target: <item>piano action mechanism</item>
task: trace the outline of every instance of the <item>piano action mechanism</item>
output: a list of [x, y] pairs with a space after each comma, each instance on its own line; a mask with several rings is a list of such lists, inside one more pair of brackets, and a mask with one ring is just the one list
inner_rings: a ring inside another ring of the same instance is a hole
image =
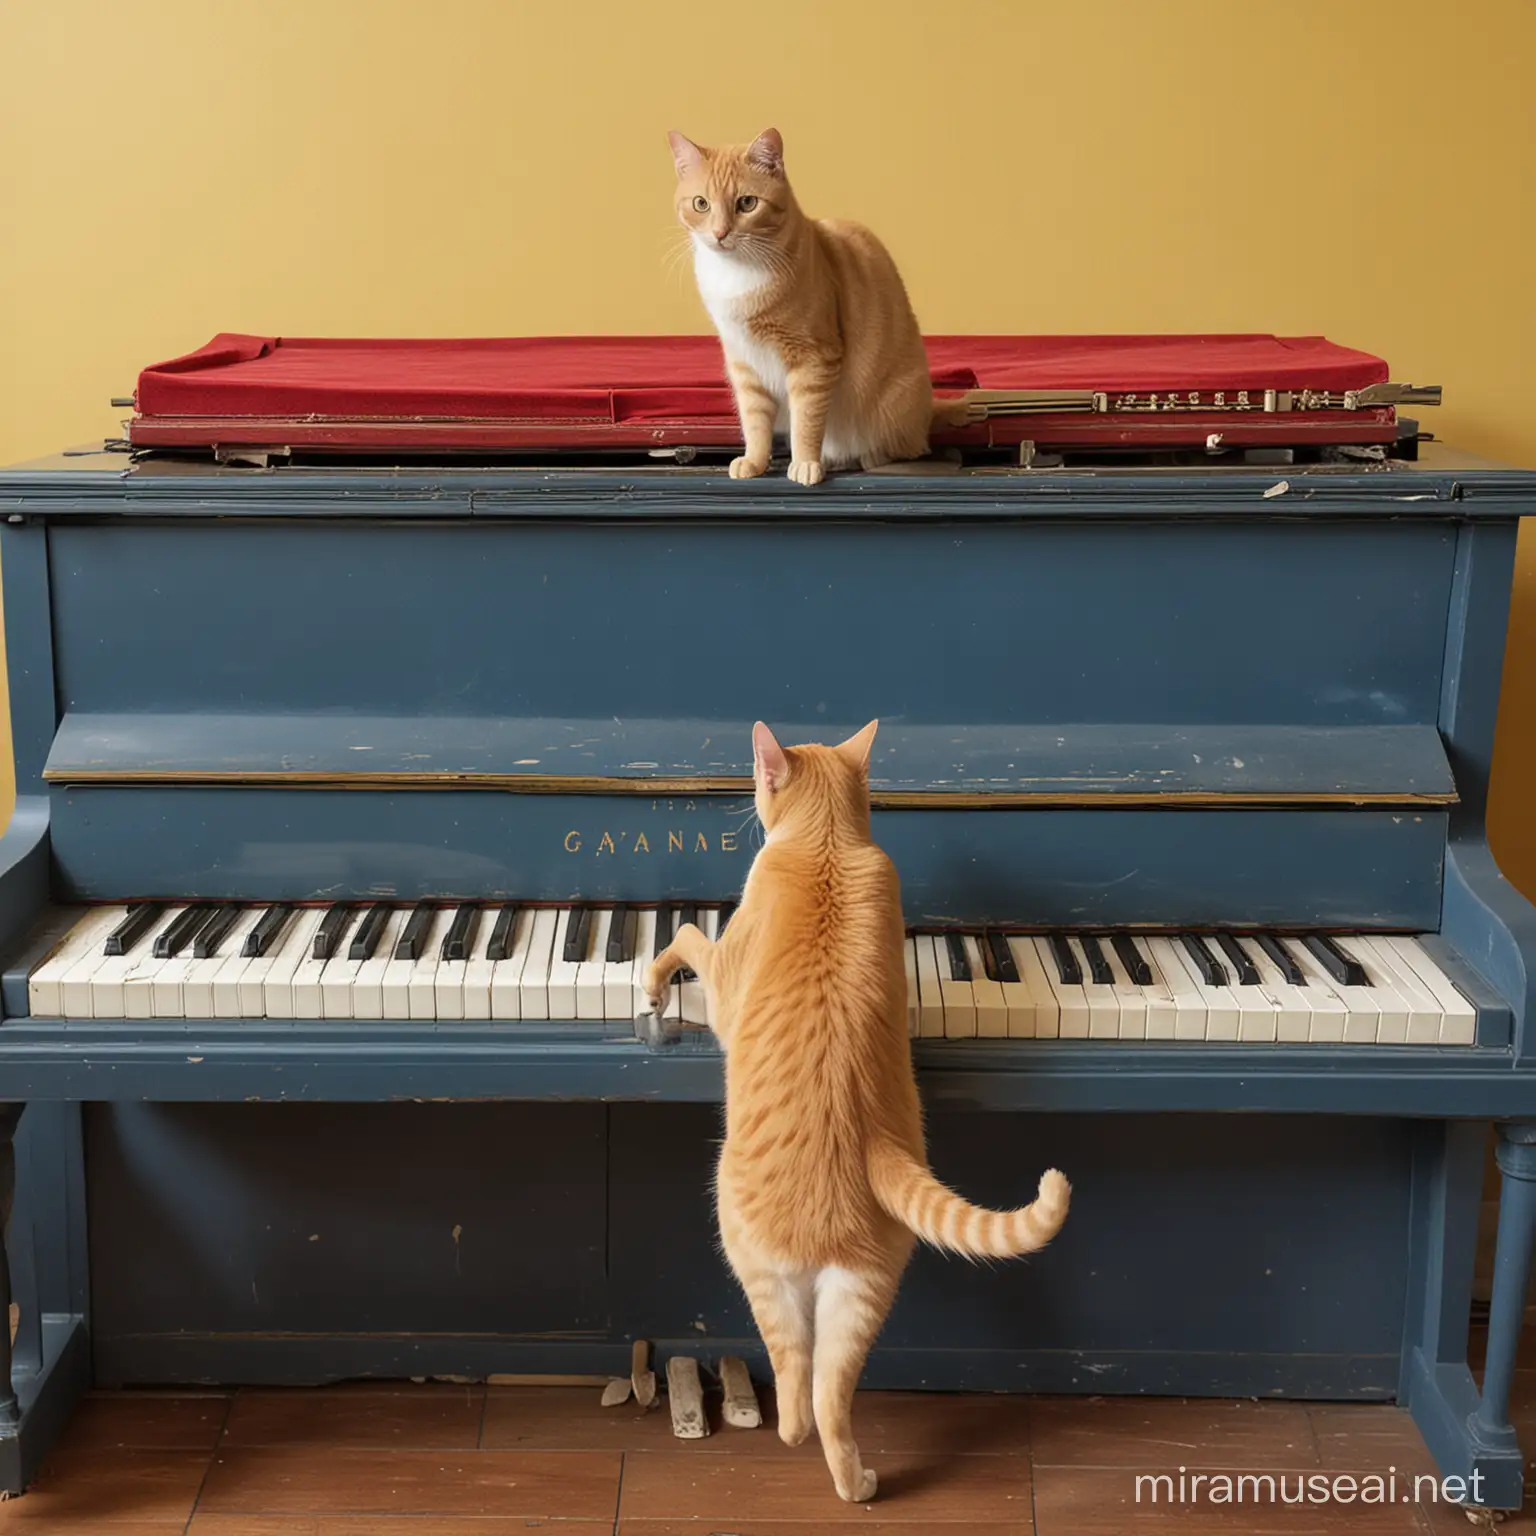
[[[882, 717], [873, 774], [878, 837], [899, 865], [909, 919], [909, 1020], [939, 1169], [994, 1205], [1023, 1197], [1015, 1170], [1058, 1162], [1080, 1194], [1054, 1264], [974, 1273], [923, 1255], [867, 1375], [868, 1384], [1393, 1399], [1409, 1407], [1445, 1475], [1477, 1476], [1485, 1504], [1518, 1505], [1523, 1464], [1506, 1408], [1536, 1209], [1536, 912], [1497, 873], [1483, 826], [1517, 522], [1536, 502], [1536, 478], [1426, 445], [1418, 461], [1231, 467], [839, 476], [817, 491], [670, 468], [311, 463], [266, 471], [84, 451], [0, 474], [5, 612], [18, 801], [0, 856], [0, 1066], [7, 1104], [0, 1196], [21, 1323], [0, 1412], [0, 1478], [21, 1487], [86, 1381], [267, 1381], [544, 1370], [624, 1374], [632, 1340], [757, 1358], [744, 1312], [713, 1254], [707, 1188], [721, 1078], [698, 984], [684, 977], [665, 1016], [636, 1026], [637, 973], [678, 920], [725, 924], [752, 850], [748, 724], [762, 714], [794, 741]], [[1489, 1123], [1504, 1177], [1486, 1381], [1480, 1394], [1466, 1362], [1475, 1230]]]

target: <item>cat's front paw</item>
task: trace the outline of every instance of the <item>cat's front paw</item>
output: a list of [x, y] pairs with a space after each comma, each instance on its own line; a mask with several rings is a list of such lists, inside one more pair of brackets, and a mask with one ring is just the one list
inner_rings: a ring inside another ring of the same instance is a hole
[[823, 464], [817, 460], [794, 460], [789, 464], [788, 477], [793, 481], [804, 486], [812, 486], [821, 482], [824, 477]]
[[768, 469], [768, 460], [743, 455], [732, 460], [729, 466], [729, 474], [732, 479], [754, 478], [762, 475]]
[[659, 1015], [664, 1012], [672, 974], [670, 968], [666, 968], [653, 961], [647, 970], [642, 983], [642, 989], [653, 1013]]

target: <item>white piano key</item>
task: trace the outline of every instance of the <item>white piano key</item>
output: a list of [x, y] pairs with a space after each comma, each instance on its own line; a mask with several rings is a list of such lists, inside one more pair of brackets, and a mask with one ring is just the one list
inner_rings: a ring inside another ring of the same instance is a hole
[[635, 1016], [650, 1011], [651, 1003], [644, 989], [644, 982], [654, 955], [657, 918], [657, 908], [644, 908], [633, 911], [635, 923], [633, 950], [633, 959], [631, 963], [631, 1014]]
[[1176, 1038], [1179, 1015], [1179, 1001], [1147, 939], [1138, 935], [1136, 941], [1137, 947], [1147, 964], [1152, 976], [1152, 981], [1140, 988], [1146, 1003], [1144, 1023], [1145, 1038], [1149, 1040], [1172, 1040]]
[[1031, 939], [1046, 982], [1057, 1004], [1059, 1020], [1059, 1039], [1087, 1039], [1089, 1031], [1089, 1010], [1083, 984], [1062, 982], [1050, 940], [1044, 936]]
[[943, 1004], [944, 1022], [944, 1037], [949, 1039], [974, 1038], [977, 1032], [977, 1016], [973, 981], [956, 979], [947, 936], [939, 935], [934, 942], [940, 995]]
[[[463, 965], [462, 981], [454, 974], [449, 974], [449, 985], [456, 983], [462, 1006], [461, 1017], [468, 1021], [485, 1021], [492, 1017], [491, 989], [496, 962], [488, 959], [486, 953], [493, 927], [502, 909], [500, 904], [491, 904], [482, 910], [472, 946]], [[446, 1018], [441, 989], [443, 982], [440, 970], [439, 1018]], [[456, 962], [445, 962], [445, 968]]]
[[1350, 948], [1359, 958], [1369, 954], [1371, 960], [1390, 980], [1406, 1011], [1406, 1025], [1401, 1041], [1392, 1043], [1423, 1044], [1438, 1044], [1443, 1015], [1434, 994], [1379, 936], [1361, 935], [1350, 937]]
[[[65, 981], [77, 966], [100, 954], [108, 934], [124, 919], [126, 907], [113, 906], [89, 909], [28, 978], [28, 1003], [30, 1014], [39, 1017], [68, 1017], [65, 999]], [[88, 993], [82, 988], [81, 999], [88, 1004]]]
[[253, 960], [241, 981], [242, 1001], [249, 1009], [243, 1016], [285, 1019], [320, 1017], [319, 1007], [309, 1011], [298, 1008], [293, 982], [298, 969], [311, 955], [314, 937], [325, 917], [326, 909], [322, 908], [300, 908], [295, 911], [267, 955]]
[[613, 912], [611, 908], [597, 908], [592, 911], [586, 956], [577, 964], [574, 983], [575, 1003], [574, 1017], [580, 1020], [596, 1021], [603, 1019], [606, 1001], [604, 980], [605, 954]]
[[[411, 908], [397, 907], [391, 910], [380, 934], [378, 943], [371, 956], [357, 966], [352, 985], [352, 1017], [358, 1019], [381, 1020], [388, 1016], [385, 1011], [384, 981], [390, 966], [397, 963], [393, 959], [394, 950], [409, 919]], [[322, 979], [322, 999], [324, 1004], [327, 995]], [[408, 997], [404, 1003], [408, 1009]]]
[[1297, 941], [1287, 941], [1287, 947], [1306, 973], [1308, 988], [1318, 988], [1338, 998], [1344, 1009], [1341, 1038], [1344, 1043], [1361, 1044], [1376, 1044], [1381, 1010], [1372, 988], [1345, 985], [1333, 979], [1304, 943]]
[[920, 934], [914, 938], [919, 984], [919, 1010], [918, 1033], [921, 1038], [943, 1038], [945, 1033], [945, 1009], [939, 978], [948, 970], [946, 965], [942, 971], [934, 935]]
[[1159, 973], [1173, 1000], [1174, 1024], [1173, 1039], [1183, 1041], [1198, 1041], [1206, 1039], [1208, 1004], [1182, 957], [1182, 946], [1173, 938], [1160, 935], [1148, 937], [1141, 941], [1142, 947]]
[[1011, 1038], [1058, 1038], [1060, 1031], [1060, 1004], [1047, 977], [1033, 939], [1029, 936], [1013, 935], [1006, 940], [1020, 979], [1018, 984], [1005, 984], [1005, 993], [1009, 999], [1009, 1033]]
[[916, 948], [916, 941], [909, 936], [903, 943], [903, 952], [906, 983], [907, 1011], [907, 1031], [910, 1039], [918, 1036], [919, 1016], [919, 993]]
[[215, 954], [198, 959], [194, 958], [182, 977], [182, 1016], [189, 1019], [211, 1019], [215, 1017], [214, 982], [231, 956], [237, 955], [243, 946], [245, 937], [259, 920], [265, 908], [259, 906], [252, 908], [242, 908], [221, 941]]
[[[261, 920], [267, 908], [263, 904], [242, 911], [240, 919], [225, 937], [218, 955], [211, 958], [217, 963], [211, 970], [208, 982], [212, 1004], [212, 1016], [216, 1018], [242, 1018], [241, 982], [253, 959], [243, 954], [246, 938]], [[183, 990], [195, 980], [190, 974]]]
[[1239, 980], [1236, 965], [1219, 945], [1210, 945], [1214, 955], [1222, 964], [1228, 975], [1228, 990], [1238, 1010], [1237, 1038], [1244, 1043], [1275, 1043], [1278, 1036], [1279, 1011], [1274, 998], [1264, 987], [1258, 962], [1261, 952], [1255, 941], [1242, 935], [1233, 935], [1235, 940], [1253, 964], [1261, 979], [1256, 983], [1245, 984]]
[[[407, 958], [398, 954], [399, 945], [413, 917], [423, 904], [405, 910], [405, 919], [399, 934], [393, 942], [380, 979], [382, 1018], [386, 1020], [405, 1021], [413, 1018], [412, 978], [416, 976], [425, 956], [429, 955], [432, 927], [440, 913], [434, 908], [423, 935], [422, 958]], [[422, 1007], [424, 1002], [418, 996], [415, 1006]]]
[[[623, 944], [632, 957], [629, 961], [604, 962], [603, 979], [603, 1017], [610, 1021], [630, 1021], [635, 1015], [635, 991], [633, 981], [634, 957], [638, 957], [637, 936], [639, 932], [641, 913], [631, 907], [621, 914], [615, 912], [614, 917], [623, 924]], [[612, 920], [608, 930], [612, 933]]]
[[521, 980], [529, 955], [531, 941], [537, 913], [526, 908], [519, 908], [515, 914], [504, 959], [491, 961], [490, 1018], [498, 1020], [517, 1020], [522, 1018]]
[[320, 989], [321, 1017], [327, 1019], [351, 1019], [354, 1015], [354, 989], [361, 969], [368, 962], [350, 959], [350, 946], [365, 920], [372, 904], [361, 904], [321, 974]]
[[1088, 1012], [1088, 1038], [1116, 1039], [1119, 1034], [1120, 1003], [1113, 983], [1094, 982], [1086, 952], [1079, 937], [1069, 935], [1068, 942], [1083, 977], [1082, 991]]
[[1267, 1037], [1278, 1043], [1307, 1043], [1311, 1037], [1312, 1005], [1304, 989], [1289, 982], [1279, 968], [1256, 942], [1244, 945], [1260, 975], [1260, 989], [1269, 1002], [1273, 1017], [1273, 1034]]
[[[304, 923], [304, 938], [297, 964], [292, 973], [290, 986], [293, 1017], [305, 1020], [318, 1020], [324, 1017], [322, 990], [325, 971], [331, 962], [314, 957], [314, 946], [328, 909], [318, 908], [313, 923]], [[357, 921], [356, 917], [343, 935], [338, 947], [342, 947]], [[270, 1010], [270, 993], [269, 989], [269, 1017], [273, 1016]]]
[[1381, 1044], [1403, 1044], [1408, 1040], [1409, 1004], [1403, 997], [1394, 971], [1385, 966], [1373, 948], [1354, 937], [1337, 936], [1334, 941], [1345, 954], [1359, 962], [1365, 970], [1379, 1011], [1375, 1042]]
[[558, 953], [555, 948], [557, 936], [563, 939], [562, 924], [566, 910], [542, 907], [534, 913], [528, 932], [528, 941], [524, 965], [519, 978], [519, 1017], [525, 1020], [547, 1020], [563, 1016], [552, 1012], [549, 982], [551, 967]]
[[[681, 990], [682, 1021], [685, 1025], [708, 1026], [712, 1024], [711, 1006], [707, 988], [701, 979], [682, 982]], [[718, 930], [718, 908], [699, 908], [696, 925], [706, 937], [713, 940]]]
[[456, 907], [446, 905], [435, 910], [426, 931], [422, 951], [414, 961], [407, 962], [411, 967], [407, 988], [408, 1017], [415, 1020], [436, 1020], [437, 976], [441, 961], [442, 946], [454, 919]]
[[[1340, 994], [1332, 980], [1298, 939], [1287, 937], [1281, 941], [1294, 962], [1301, 968], [1305, 979], [1301, 989], [1312, 1010], [1309, 1043], [1344, 1043], [1350, 1036], [1350, 1006]], [[1373, 1016], [1370, 1023], [1373, 1033], [1375, 1020]]]
[[1468, 1046], [1476, 1044], [1476, 1009], [1415, 938], [1384, 935], [1380, 941], [1427, 987], [1443, 1012], [1438, 1044]]
[[[487, 912], [481, 909], [476, 923], [474, 937], [464, 959], [454, 960], [441, 957], [441, 941], [436, 969], [433, 977], [434, 1017], [439, 1020], [462, 1020], [465, 1016], [466, 998], [465, 991], [469, 968], [477, 951], [483, 953], [490, 931]], [[455, 919], [465, 904], [449, 906], [449, 927]], [[489, 971], [486, 976], [488, 1008]]]
[[972, 986], [975, 1008], [976, 1032], [977, 1038], [1006, 1038], [1008, 1033], [1008, 1009], [1001, 984], [987, 975], [981, 943], [976, 935], [966, 934], [963, 940], [973, 976]]
[[567, 961], [563, 957], [573, 909], [561, 908], [558, 913], [550, 959], [545, 978], [547, 997], [548, 1017], [552, 1020], [572, 1020], [576, 1018], [575, 984], [579, 961]]
[[[1181, 939], [1172, 940], [1172, 947], [1204, 1003], [1206, 1012], [1205, 1037], [1207, 1042], [1231, 1042], [1239, 1039], [1240, 1007], [1229, 986], [1206, 982], [1198, 964]], [[1230, 973], [1230, 967], [1215, 950], [1214, 946], [1208, 944], [1216, 958], [1223, 963], [1223, 968]]]
[[1127, 1040], [1146, 1039], [1149, 1005], [1155, 996], [1166, 1002], [1171, 1022], [1171, 995], [1165, 993], [1154, 970], [1154, 982], [1144, 986], [1131, 982], [1122, 959], [1106, 935], [1101, 941], [1101, 948], [1116, 980], [1111, 984], [1118, 1012], [1117, 1038]]
[[[152, 957], [153, 937], [163, 923], [141, 936], [128, 954], [112, 956], [97, 953], [82, 961], [65, 981], [66, 991], [75, 986], [77, 977], [84, 982], [88, 997], [86, 1009], [76, 1016], [103, 1018], [128, 1018], [127, 985]], [[147, 1010], [150, 1001], [147, 988], [143, 992], [142, 1006], [136, 998], [135, 1006]], [[146, 1011], [132, 1016], [150, 1016]], [[131, 908], [122, 908], [125, 915]]]
[[158, 1018], [186, 1018], [184, 991], [186, 982], [198, 962], [194, 955], [195, 934], [190, 936], [181, 951], [175, 957], [168, 957], [150, 979], [150, 1003], [152, 1016]]

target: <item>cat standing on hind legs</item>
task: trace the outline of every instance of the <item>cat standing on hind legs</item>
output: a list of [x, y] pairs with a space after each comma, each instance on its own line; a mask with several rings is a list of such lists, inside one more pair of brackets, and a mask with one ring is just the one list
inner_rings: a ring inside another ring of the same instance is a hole
[[783, 748], [761, 722], [753, 733], [756, 806], [766, 834], [733, 919], [718, 943], [685, 924], [645, 974], [645, 992], [659, 1011], [674, 973], [689, 966], [708, 989], [716, 1033], [725, 1054], [726, 1130], [716, 1181], [718, 1219], [726, 1258], [744, 1290], [769, 1354], [777, 1388], [780, 1436], [793, 1446], [816, 1427], [838, 1493], [848, 1501], [872, 1498], [877, 1480], [862, 1464], [851, 1428], [851, 1404], [867, 1354], [889, 1311], [916, 1239], [964, 1256], [1006, 1258], [1039, 1250], [1062, 1228], [1071, 1192], [1061, 1172], [1046, 1170], [1033, 1203], [1006, 1213], [975, 1207], [942, 1185], [929, 1170], [908, 1038], [903, 918], [895, 869], [871, 838], [867, 764], [877, 725], [873, 722], [841, 745]]
[[874, 234], [855, 222], [808, 219], [800, 209], [785, 173], [782, 138], [770, 128], [749, 145], [704, 149], [677, 132], [668, 135], [677, 172], [676, 211], [690, 238], [699, 292], [721, 339], [745, 439], [745, 451], [729, 466], [732, 478], [758, 477], [768, 468], [775, 431], [788, 431], [791, 446], [790, 479], [807, 486], [820, 483], [826, 470], [858, 465], [866, 469], [926, 454], [934, 409], [930, 371], [922, 337], [895, 262]]

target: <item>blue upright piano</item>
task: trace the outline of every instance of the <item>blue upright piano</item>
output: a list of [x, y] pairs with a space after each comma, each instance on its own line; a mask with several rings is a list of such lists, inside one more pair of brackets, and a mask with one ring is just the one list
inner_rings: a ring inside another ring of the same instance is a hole
[[[758, 717], [790, 741], [835, 739], [876, 716], [875, 833], [899, 867], [910, 931], [911, 1026], [936, 1172], [978, 1202], [1019, 1204], [1049, 1163], [1074, 1181], [1073, 1215], [1053, 1248], [1029, 1262], [980, 1268], [921, 1253], [865, 1374], [868, 1387], [1319, 1398], [1405, 1404], [1446, 1475], [1477, 1476], [1478, 1503], [1518, 1506], [1523, 1462], [1506, 1411], [1536, 1213], [1536, 911], [1501, 876], [1486, 845], [1485, 812], [1518, 519], [1536, 508], [1536, 477], [1422, 443], [1419, 454], [1301, 463], [967, 466], [835, 477], [810, 493], [778, 476], [734, 483], [706, 464], [315, 461], [255, 465], [87, 448], [0, 473], [5, 632], [18, 802], [0, 853], [3, 1283], [20, 1316], [0, 1410], [0, 1486], [22, 1488], [85, 1385], [627, 1373], [631, 1345], [763, 1359], [714, 1239], [709, 1176], [720, 1129], [721, 1062], [687, 981], [664, 1029], [635, 1026], [633, 970], [680, 917], [724, 924], [754, 850], [749, 737]], [[1476, 1224], [1490, 1135], [1503, 1179], [1486, 1373], [1480, 1388], [1467, 1362]]]

